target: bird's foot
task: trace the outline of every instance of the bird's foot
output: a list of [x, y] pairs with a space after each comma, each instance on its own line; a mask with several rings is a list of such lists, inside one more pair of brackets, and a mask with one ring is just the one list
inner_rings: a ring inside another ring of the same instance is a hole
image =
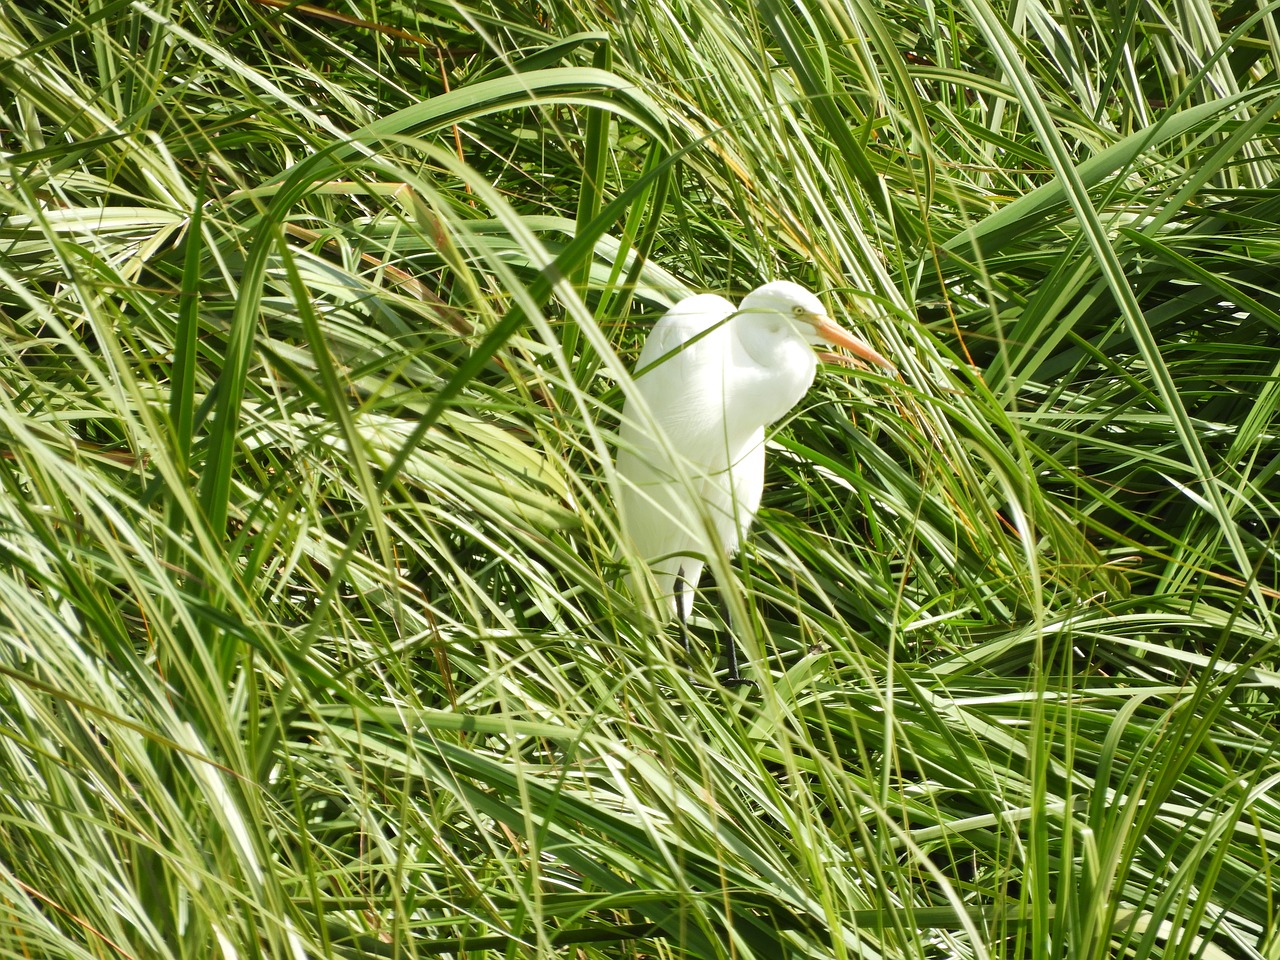
[[727, 659], [727, 676], [720, 682], [725, 688], [734, 688], [744, 686], [759, 687], [756, 682], [742, 676], [740, 670], [740, 660], [738, 644], [730, 632], [726, 637], [725, 648]]

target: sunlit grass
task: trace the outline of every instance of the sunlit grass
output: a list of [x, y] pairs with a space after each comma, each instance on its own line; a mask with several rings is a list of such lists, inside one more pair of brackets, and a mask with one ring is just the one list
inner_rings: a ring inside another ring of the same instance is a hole
[[[610, 15], [593, 6], [282, 9], [255, 3], [93, 6], [53, 2], [0, 10], [0, 482], [0, 891], [5, 955], [87, 957], [552, 955], [746, 957], [1272, 957], [1276, 955], [1276, 615], [1280, 388], [1275, 42], [1266, 11], [1021, 8], [640, 4]], [[802, 281], [899, 364], [896, 378], [832, 368], [773, 438], [765, 505], [739, 564], [718, 577], [759, 687], [726, 692], [712, 678], [724, 628], [714, 596], [698, 601], [693, 660], [626, 595], [611, 497], [613, 435], [639, 341], [667, 304], [693, 290], [736, 295], [776, 276]]]

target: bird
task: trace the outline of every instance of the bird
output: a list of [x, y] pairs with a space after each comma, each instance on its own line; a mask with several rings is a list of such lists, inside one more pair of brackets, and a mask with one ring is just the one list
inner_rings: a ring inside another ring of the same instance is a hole
[[[623, 405], [616, 461], [620, 528], [632, 556], [645, 562], [629, 571], [633, 592], [642, 595], [647, 567], [660, 609], [668, 622], [675, 617], [687, 653], [690, 645], [687, 625], [696, 589], [708, 557], [722, 549], [727, 557], [736, 554], [759, 508], [764, 487], [766, 427], [785, 416], [803, 397], [815, 379], [819, 357], [813, 347], [827, 344], [845, 348], [856, 358], [893, 371], [895, 366], [873, 348], [831, 319], [819, 297], [804, 287], [786, 280], [769, 282], [749, 293], [738, 306], [716, 294], [698, 294], [679, 301], [658, 320], [645, 340], [633, 372], [634, 390]], [[752, 682], [741, 676], [736, 643], [729, 631], [726, 686]]]

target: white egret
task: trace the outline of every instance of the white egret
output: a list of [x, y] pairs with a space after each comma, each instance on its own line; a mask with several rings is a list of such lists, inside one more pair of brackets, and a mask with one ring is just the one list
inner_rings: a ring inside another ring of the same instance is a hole
[[[643, 346], [634, 375], [638, 397], [624, 405], [617, 464], [621, 498], [619, 505], [622, 530], [636, 556], [647, 562], [667, 615], [677, 617], [687, 649], [687, 621], [706, 558], [718, 549], [735, 554], [759, 507], [764, 485], [765, 428], [792, 410], [813, 383], [818, 363], [813, 346], [825, 343], [844, 347], [858, 358], [893, 370], [888, 360], [830, 319], [818, 297], [795, 283], [780, 280], [757, 288], [737, 307], [718, 295], [697, 295], [679, 302], [657, 322]], [[729, 637], [727, 683], [741, 683], [736, 643]], [[644, 573], [633, 571], [633, 585], [644, 579]]]

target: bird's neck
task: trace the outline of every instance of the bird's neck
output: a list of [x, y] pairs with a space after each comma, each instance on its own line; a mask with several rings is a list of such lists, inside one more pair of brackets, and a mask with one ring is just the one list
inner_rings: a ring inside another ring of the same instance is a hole
[[753, 351], [747, 343], [735, 359], [735, 368], [726, 379], [726, 386], [731, 393], [727, 400], [727, 412], [730, 419], [741, 420], [745, 433], [753, 429], [767, 426], [786, 415], [800, 400], [811, 386], [816, 376], [817, 358], [812, 348], [799, 337], [783, 337], [766, 344], [768, 351]]

